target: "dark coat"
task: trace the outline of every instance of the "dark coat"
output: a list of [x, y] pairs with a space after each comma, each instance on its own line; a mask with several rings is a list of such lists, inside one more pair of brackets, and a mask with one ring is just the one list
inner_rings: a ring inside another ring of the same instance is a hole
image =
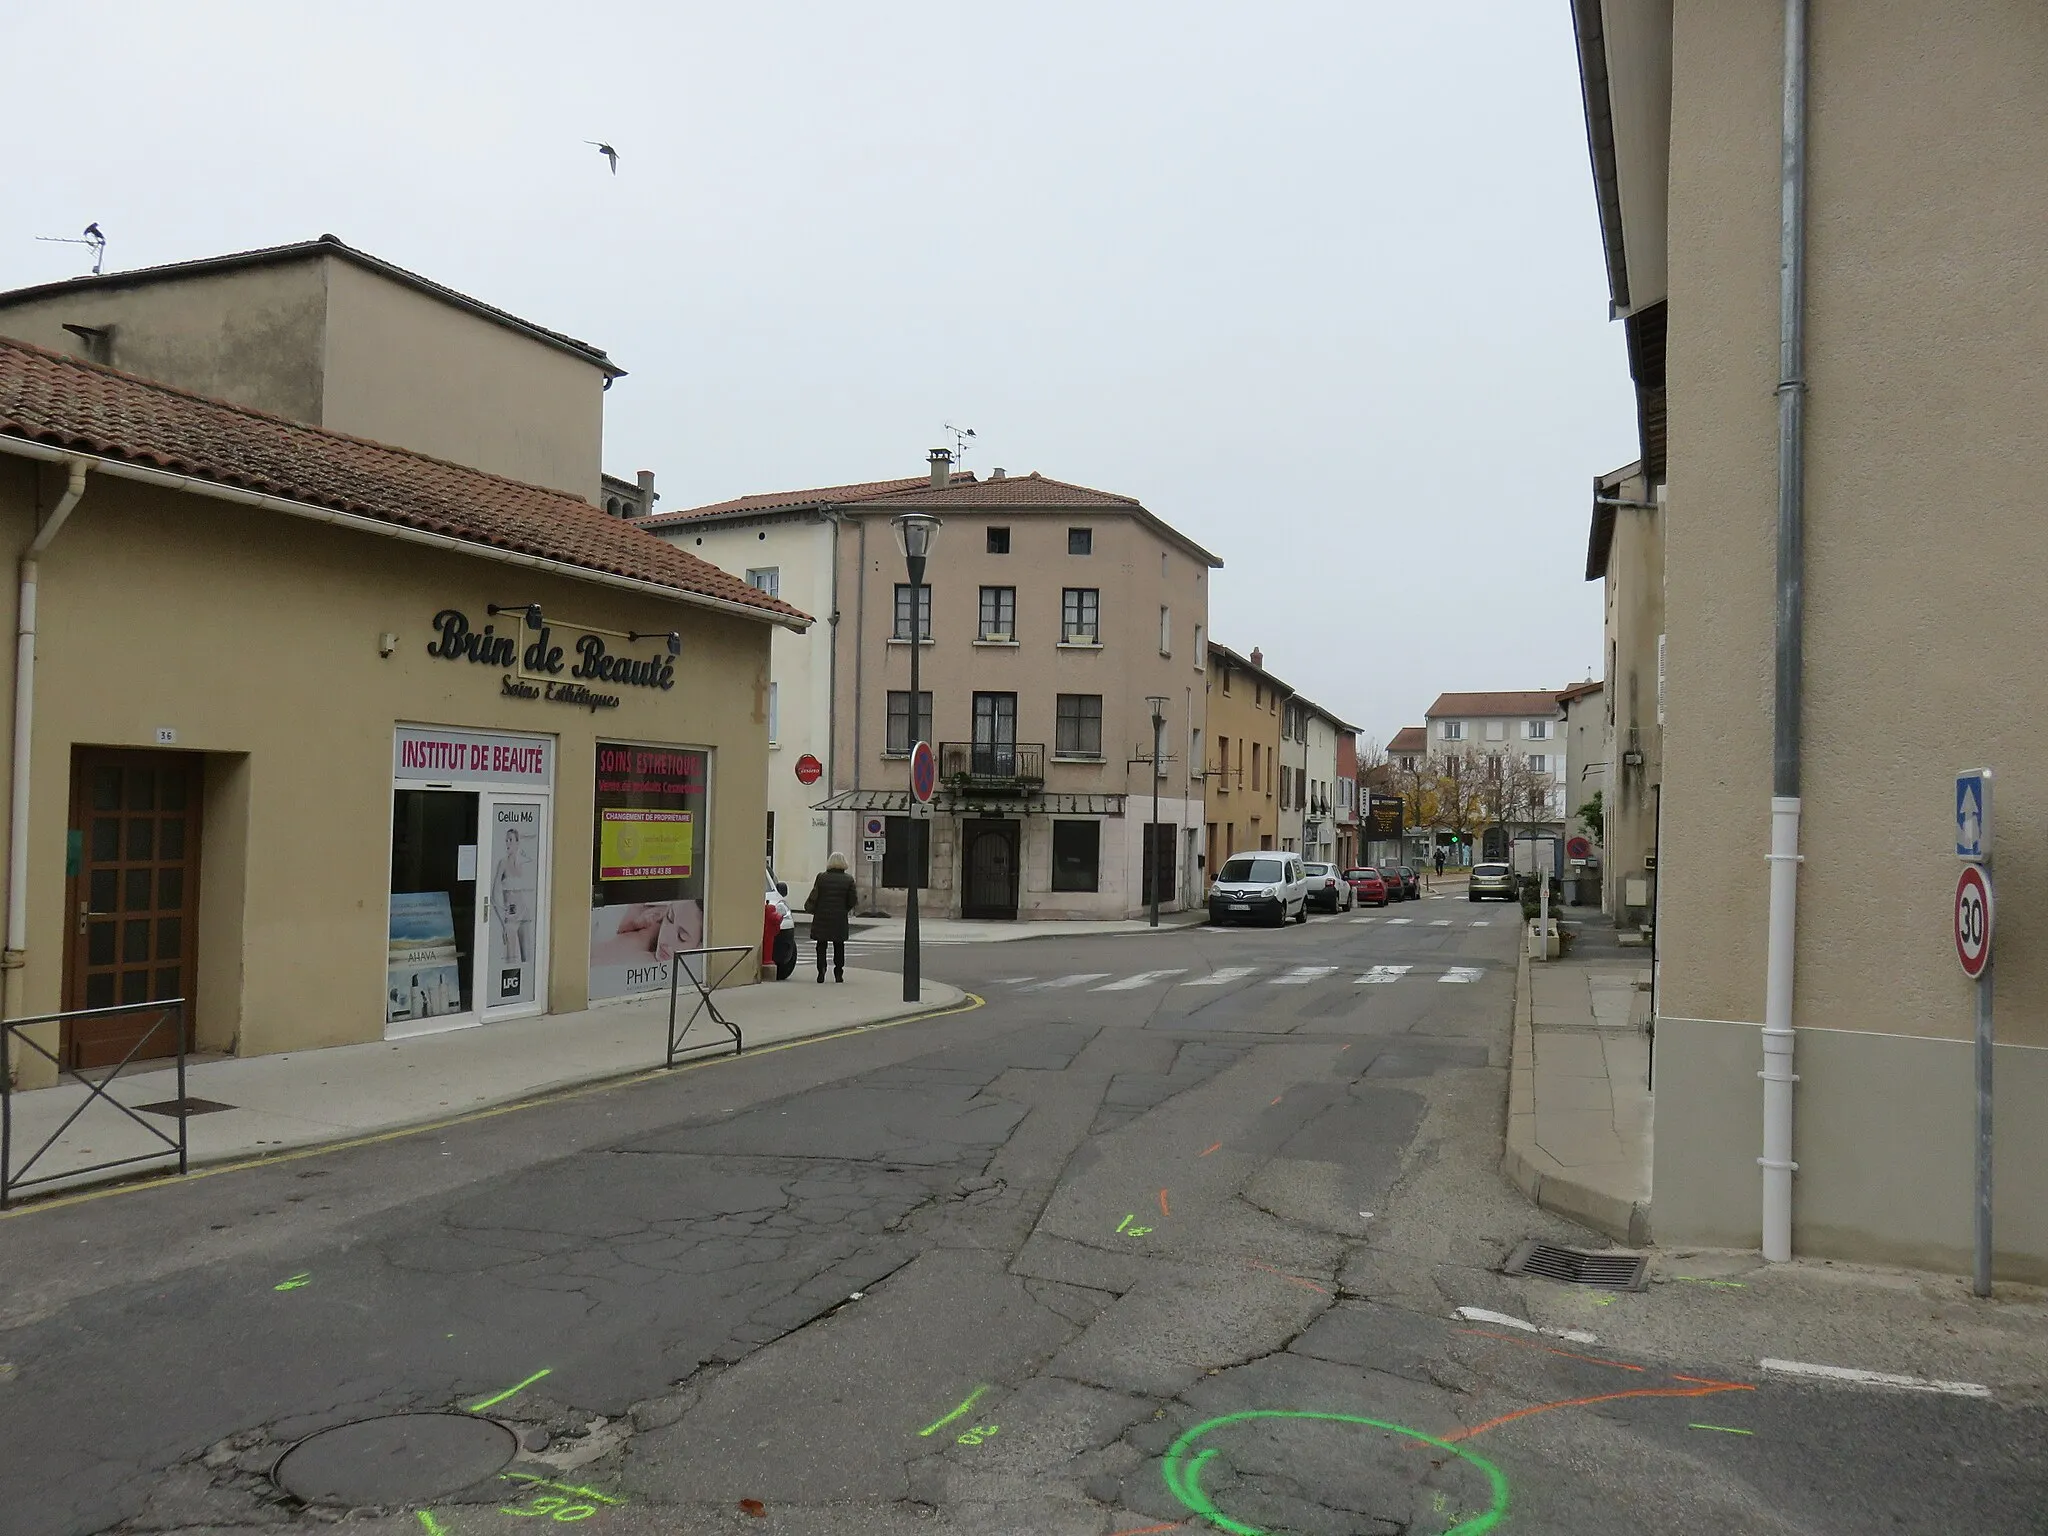
[[849, 935], [849, 917], [857, 903], [857, 883], [849, 872], [828, 869], [819, 873], [803, 909], [812, 915], [811, 936], [813, 940], [845, 940]]

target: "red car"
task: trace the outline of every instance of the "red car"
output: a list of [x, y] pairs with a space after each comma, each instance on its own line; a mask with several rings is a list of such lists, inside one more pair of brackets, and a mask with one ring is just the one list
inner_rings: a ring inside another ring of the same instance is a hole
[[1389, 887], [1386, 880], [1376, 868], [1360, 867], [1345, 871], [1345, 879], [1352, 887], [1356, 901], [1360, 904], [1370, 903], [1380, 907], [1388, 906], [1390, 898]]

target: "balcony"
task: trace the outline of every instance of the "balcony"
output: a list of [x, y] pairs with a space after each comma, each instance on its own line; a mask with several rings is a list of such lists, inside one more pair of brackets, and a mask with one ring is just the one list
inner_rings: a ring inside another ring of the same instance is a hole
[[1045, 778], [1046, 751], [1045, 744], [941, 742], [939, 763], [941, 782], [956, 793], [1026, 796], [1041, 791]]

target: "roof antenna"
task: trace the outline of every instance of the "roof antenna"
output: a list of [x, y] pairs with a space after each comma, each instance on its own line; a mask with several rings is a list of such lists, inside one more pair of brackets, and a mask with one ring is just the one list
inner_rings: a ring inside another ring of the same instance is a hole
[[107, 240], [96, 221], [87, 225], [82, 233], [83, 237], [33, 237], [40, 242], [51, 243], [69, 243], [89, 246], [94, 252], [92, 271], [93, 276], [101, 274]]
[[961, 429], [950, 423], [945, 423], [944, 428], [954, 436], [956, 445], [954, 460], [956, 466], [964, 471], [968, 448], [968, 440], [976, 438], [977, 434], [973, 428]]

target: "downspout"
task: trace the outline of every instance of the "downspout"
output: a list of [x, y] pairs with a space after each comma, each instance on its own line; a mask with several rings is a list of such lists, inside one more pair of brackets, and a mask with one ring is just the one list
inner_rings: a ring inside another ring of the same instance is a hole
[[30, 783], [39, 560], [71, 514], [83, 493], [88, 467], [84, 460], [72, 459], [66, 489], [48, 517], [44, 519], [20, 561], [15, 672], [16, 679], [11, 756], [9, 844], [5, 952], [0, 958], [0, 972], [4, 972], [4, 999], [0, 999], [6, 1018], [19, 1016], [21, 972], [26, 960]]
[[1785, 0], [1781, 178], [1779, 449], [1775, 650], [1775, 690], [1766, 991], [1763, 1036], [1762, 1248], [1767, 1262], [1786, 1262], [1792, 1258], [1793, 1095], [1795, 1086], [1793, 1012], [1801, 791], [1803, 662], [1804, 360], [1807, 69], [1807, 0]]
[[[864, 653], [866, 635], [865, 618], [865, 599], [868, 570], [866, 556], [867, 518], [857, 518], [858, 533], [857, 554], [859, 565], [859, 579], [856, 591], [856, 622], [854, 659], [853, 788], [859, 790], [864, 759], [862, 748]], [[912, 715], [915, 720], [916, 706], [912, 700]]]
[[[837, 747], [837, 651], [839, 621], [839, 575], [841, 518], [837, 512], [828, 511], [825, 515], [831, 526], [830, 550], [831, 580], [827, 622], [828, 664], [828, 700], [827, 769], [825, 780], [829, 790], [837, 788], [838, 756]], [[836, 812], [827, 811], [827, 854], [841, 846], [836, 837]]]

